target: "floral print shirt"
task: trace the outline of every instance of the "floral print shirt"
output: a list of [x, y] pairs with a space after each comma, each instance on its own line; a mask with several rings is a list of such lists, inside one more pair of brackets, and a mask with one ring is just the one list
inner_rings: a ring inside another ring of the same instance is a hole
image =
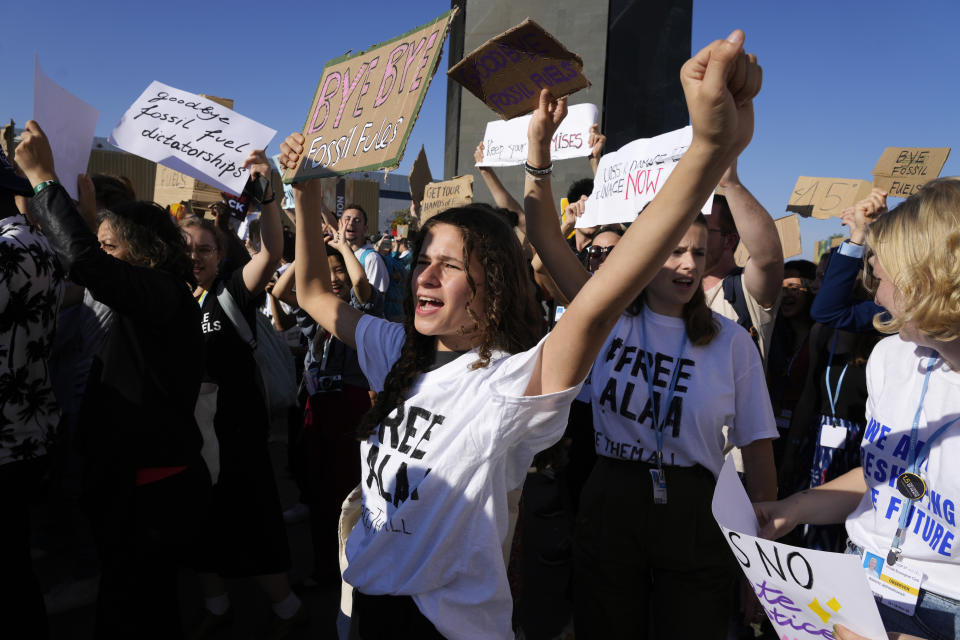
[[58, 408], [51, 388], [47, 364], [53, 340], [56, 320], [62, 296], [63, 272], [45, 238], [29, 224], [22, 214], [0, 219], [0, 465], [34, 458], [44, 454], [59, 418]]

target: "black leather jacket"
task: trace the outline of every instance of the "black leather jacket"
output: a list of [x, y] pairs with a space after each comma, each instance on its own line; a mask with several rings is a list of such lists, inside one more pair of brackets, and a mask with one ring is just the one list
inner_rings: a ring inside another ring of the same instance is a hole
[[167, 467], [203, 464], [199, 454], [202, 441], [194, 416], [203, 370], [204, 348], [199, 309], [185, 283], [164, 270], [133, 265], [105, 254], [61, 185], [49, 185], [31, 200], [31, 215], [41, 226], [70, 280], [89, 289], [94, 298], [116, 311], [100, 351], [94, 359], [80, 414], [77, 441], [88, 462], [92, 480], [133, 487], [136, 470], [147, 467]]

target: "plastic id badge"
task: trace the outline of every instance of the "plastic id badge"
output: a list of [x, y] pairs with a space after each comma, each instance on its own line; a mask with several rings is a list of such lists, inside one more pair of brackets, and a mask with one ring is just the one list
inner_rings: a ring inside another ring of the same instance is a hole
[[847, 438], [847, 428], [841, 425], [834, 425], [831, 418], [824, 416], [821, 420], [821, 427], [819, 441], [820, 446], [836, 449], [843, 448]]
[[650, 471], [653, 487], [653, 496], [655, 504], [667, 504], [667, 489], [665, 475], [666, 474], [659, 469], [650, 469]]

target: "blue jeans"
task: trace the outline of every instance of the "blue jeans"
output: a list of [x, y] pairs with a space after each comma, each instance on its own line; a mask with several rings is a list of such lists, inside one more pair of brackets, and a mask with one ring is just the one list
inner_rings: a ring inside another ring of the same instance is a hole
[[[897, 632], [913, 635], [930, 640], [960, 640], [960, 602], [921, 588], [919, 598], [913, 617], [878, 602], [878, 607], [885, 629], [889, 632]], [[862, 555], [862, 550], [849, 541], [847, 553]]]

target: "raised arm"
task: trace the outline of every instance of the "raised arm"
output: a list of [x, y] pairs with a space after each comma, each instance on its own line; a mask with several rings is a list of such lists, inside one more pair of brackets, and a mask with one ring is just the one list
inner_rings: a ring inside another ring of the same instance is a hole
[[243, 165], [250, 170], [251, 180], [256, 180], [259, 175], [266, 178], [267, 186], [261, 208], [260, 221], [261, 250], [243, 267], [243, 278], [246, 289], [255, 294], [261, 292], [270, 280], [282, 257], [283, 245], [283, 236], [280, 210], [271, 186], [271, 165], [262, 149], [252, 152]]
[[[296, 283], [299, 306], [304, 310], [321, 326], [351, 348], [356, 348], [356, 326], [364, 314], [355, 309], [332, 292], [330, 275], [323, 233], [323, 222], [321, 211], [322, 194], [320, 181], [316, 179], [294, 185], [294, 196], [296, 216]], [[303, 135], [296, 132], [291, 134], [281, 146], [281, 160], [287, 168], [296, 168], [303, 149]]]
[[591, 150], [589, 159], [594, 177], [596, 174], [606, 141], [605, 135], [601, 133], [598, 124], [594, 124], [590, 127], [588, 144]]
[[499, 207], [505, 208], [522, 214], [523, 208], [506, 189], [495, 172], [492, 167], [484, 166], [479, 166], [484, 154], [484, 144], [481, 142], [476, 149], [474, 155], [478, 170], [485, 183], [493, 196], [495, 204]]
[[874, 332], [873, 317], [887, 310], [871, 301], [855, 301], [851, 296], [857, 277], [862, 267], [863, 246], [868, 225], [886, 210], [886, 192], [874, 188], [869, 196], [843, 212], [842, 222], [850, 228], [850, 238], [832, 255], [819, 290], [811, 307], [811, 316], [818, 322], [838, 328], [861, 333]]
[[[690, 146], [656, 197], [626, 233], [598, 272], [584, 285], [546, 341], [540, 359], [528, 385], [527, 395], [555, 392], [575, 385], [585, 377], [605, 339], [623, 311], [655, 275], [713, 190], [724, 170], [747, 144], [752, 136], [753, 100], [761, 85], [761, 71], [754, 57], [743, 52], [744, 32], [736, 30], [726, 40], [712, 42], [682, 67], [681, 78], [693, 127], [693, 138]], [[540, 169], [550, 164], [549, 141], [561, 118], [566, 102], [552, 101], [547, 93], [541, 95], [541, 105], [532, 117], [529, 131], [528, 164]], [[549, 179], [535, 180], [527, 175], [525, 206], [544, 220], [553, 202]]]
[[271, 292], [272, 296], [292, 306], [299, 306], [294, 288], [295, 280], [295, 262], [292, 262], [284, 272], [279, 277]]
[[769, 308], [774, 305], [782, 288], [784, 259], [780, 239], [772, 217], [740, 181], [737, 172], [737, 164], [735, 159], [722, 177], [719, 185], [723, 187], [740, 240], [749, 253], [749, 258], [743, 272], [743, 285], [762, 307]]
[[350, 278], [353, 290], [358, 300], [362, 303], [367, 303], [372, 295], [372, 286], [367, 277], [364, 267], [359, 261], [345, 238], [343, 220], [341, 219], [337, 227], [326, 227], [331, 235], [330, 245], [342, 254], [345, 267]]

